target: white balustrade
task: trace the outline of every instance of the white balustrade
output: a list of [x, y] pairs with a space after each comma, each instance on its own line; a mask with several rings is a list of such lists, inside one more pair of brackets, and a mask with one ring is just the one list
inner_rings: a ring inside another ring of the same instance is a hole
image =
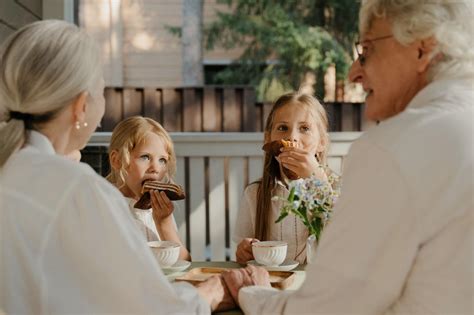
[[[180, 235], [196, 261], [209, 259], [215, 261], [222, 261], [228, 259], [235, 259], [235, 245], [231, 240], [242, 194], [245, 187], [262, 176], [263, 153], [261, 149], [263, 142], [263, 133], [181, 133], [170, 133], [173, 140], [177, 157], [177, 172], [175, 181], [184, 187], [188, 198], [178, 202], [175, 215]], [[329, 166], [336, 172], [340, 174], [343, 166], [344, 156], [348, 153], [351, 143], [360, 136], [361, 132], [338, 132], [330, 133], [331, 145], [328, 161]], [[100, 132], [94, 134], [90, 141], [88, 146], [108, 146], [111, 132]]]

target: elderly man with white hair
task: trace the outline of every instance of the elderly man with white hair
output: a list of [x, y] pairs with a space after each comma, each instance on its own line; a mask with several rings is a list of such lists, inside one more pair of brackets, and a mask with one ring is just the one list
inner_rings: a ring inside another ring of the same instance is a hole
[[335, 217], [324, 233], [312, 265], [308, 266], [306, 281], [298, 292], [290, 293], [250, 286], [239, 290], [238, 271], [226, 274], [226, 281], [246, 314], [320, 314], [473, 314], [473, 194], [474, 42], [473, 38], [474, 2], [470, 0], [365, 0], [360, 9], [360, 41], [357, 45], [359, 56], [350, 69], [349, 80], [361, 83], [366, 92], [367, 118], [381, 122], [368, 131], [353, 144], [345, 164], [342, 193], [335, 210]]

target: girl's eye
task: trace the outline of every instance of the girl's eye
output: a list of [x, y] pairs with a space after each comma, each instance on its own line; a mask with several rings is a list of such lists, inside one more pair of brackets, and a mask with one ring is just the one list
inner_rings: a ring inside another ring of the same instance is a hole
[[289, 128], [285, 125], [279, 125], [278, 127], [277, 125], [277, 130], [280, 131], [287, 131], [288, 129]]
[[310, 131], [310, 128], [307, 126], [301, 126], [300, 129], [302, 132], [306, 132], [305, 133]]
[[139, 157], [141, 160], [145, 160], [146, 161], [150, 160], [150, 156], [146, 154], [144, 154]]
[[166, 160], [168, 159], [162, 158], [159, 159], [160, 164], [166, 165], [168, 161]]

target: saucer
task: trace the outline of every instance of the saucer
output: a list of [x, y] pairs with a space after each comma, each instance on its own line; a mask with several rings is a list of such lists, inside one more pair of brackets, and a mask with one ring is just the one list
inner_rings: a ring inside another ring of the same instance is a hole
[[297, 267], [300, 264], [296, 261], [292, 260], [286, 260], [281, 264], [278, 266], [268, 266], [262, 265], [258, 263], [254, 260], [250, 260], [252, 261], [248, 261], [247, 264], [256, 266], [260, 266], [264, 267], [267, 271], [289, 271]]
[[178, 260], [175, 264], [169, 267], [162, 267], [162, 271], [166, 274], [169, 274], [177, 272], [183, 271], [188, 268], [191, 264], [191, 262], [184, 260]]

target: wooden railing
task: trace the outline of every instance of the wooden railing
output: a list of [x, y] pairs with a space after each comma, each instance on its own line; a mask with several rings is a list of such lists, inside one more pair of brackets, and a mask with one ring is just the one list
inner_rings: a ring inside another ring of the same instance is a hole
[[[247, 86], [207, 86], [203, 87], [175, 88], [105, 88], [106, 108], [101, 131], [112, 131], [114, 126], [123, 119], [130, 116], [139, 115], [150, 117], [161, 123], [169, 131], [200, 132], [248, 132], [263, 131], [264, 122], [273, 104], [265, 103], [257, 103], [254, 88]], [[330, 131], [360, 131], [366, 129], [366, 122], [363, 118], [364, 105], [360, 103], [336, 103], [324, 103], [328, 113], [330, 124]]]
[[[218, 261], [235, 259], [235, 246], [231, 240], [241, 197], [244, 189], [247, 185], [261, 176], [262, 172], [263, 152], [261, 148], [263, 140], [263, 133], [171, 133], [177, 156], [177, 169], [176, 182], [183, 186], [187, 195], [186, 199], [177, 203], [179, 207], [175, 212], [175, 216], [179, 229], [180, 235], [195, 260], [213, 260]], [[106, 151], [110, 137], [110, 133], [100, 132], [93, 136], [87, 148], [83, 153], [83, 160], [89, 163], [100, 173], [106, 175], [108, 168]], [[339, 174], [342, 170], [343, 162], [351, 144], [361, 133], [355, 132], [330, 133], [331, 145], [329, 160], [329, 166]]]

